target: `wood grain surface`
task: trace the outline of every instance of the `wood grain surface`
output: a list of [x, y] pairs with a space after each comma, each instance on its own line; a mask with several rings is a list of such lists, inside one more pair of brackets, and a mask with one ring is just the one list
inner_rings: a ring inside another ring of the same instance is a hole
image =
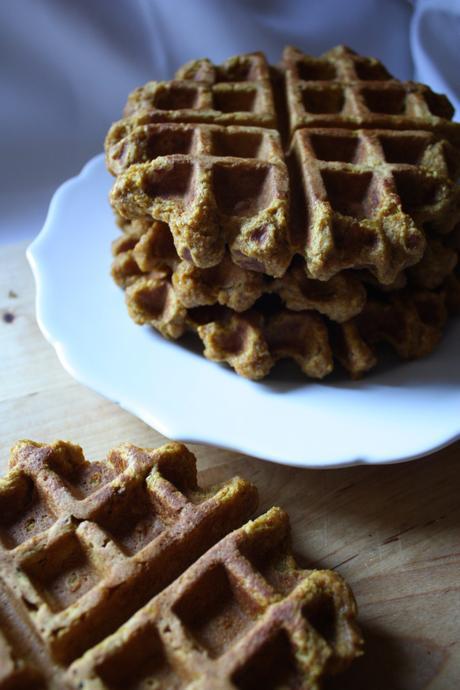
[[[260, 510], [276, 504], [290, 511], [295, 549], [304, 565], [337, 569], [352, 584], [359, 606], [359, 617], [366, 639], [365, 654], [344, 677], [331, 681], [329, 688], [344, 690], [454, 690], [460, 689], [460, 443], [429, 457], [404, 464], [378, 467], [365, 466], [336, 470], [302, 470], [283, 467], [212, 447], [194, 446], [203, 484], [240, 474], [255, 482], [260, 490]], [[47, 442], [61, 437], [81, 444], [90, 460], [103, 457], [109, 448], [127, 440], [141, 446], [157, 447], [165, 438], [125, 411], [74, 381], [62, 368], [52, 347], [44, 339], [35, 322], [33, 279], [25, 258], [25, 245], [0, 248], [0, 470], [5, 471], [10, 446], [21, 437]]]

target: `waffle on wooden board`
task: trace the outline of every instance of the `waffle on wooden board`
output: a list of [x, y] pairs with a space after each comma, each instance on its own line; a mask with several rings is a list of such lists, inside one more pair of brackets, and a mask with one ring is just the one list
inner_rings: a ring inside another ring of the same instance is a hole
[[[270, 66], [261, 53], [236, 56], [217, 66], [205, 59], [193, 61], [181, 68], [171, 82], [150, 82], [129, 95], [124, 117], [112, 126], [106, 138], [107, 167], [116, 178], [109, 198], [124, 235], [114, 243], [113, 279], [125, 289], [129, 313], [137, 323], [148, 323], [171, 339], [191, 330], [199, 334], [207, 357], [229, 363], [238, 373], [251, 378], [263, 378], [278, 359], [293, 358], [307, 375], [322, 379], [338, 364], [357, 377], [379, 362], [380, 342], [388, 343], [403, 359], [427, 355], [441, 339], [447, 314], [454, 310], [458, 248], [453, 241], [460, 225], [460, 124], [451, 121], [453, 110], [446, 97], [432, 92], [426, 85], [395, 80], [378, 60], [360, 56], [342, 45], [317, 58], [288, 46], [278, 67]], [[289, 323], [296, 331], [288, 344], [278, 328]]]
[[300, 570], [290, 553], [288, 516], [278, 507], [248, 522], [257, 505], [257, 488], [238, 476], [219, 486], [202, 489], [197, 484], [195, 457], [183, 444], [171, 443], [152, 451], [125, 444], [110, 451], [105, 462], [87, 462], [80, 447], [63, 441], [48, 445], [22, 440], [12, 451], [9, 472], [0, 482], [0, 690], [142, 690], [255, 690], [265, 686], [318, 690], [324, 677], [342, 671], [361, 653], [362, 639], [356, 624], [356, 605], [349, 587], [337, 573], [327, 570]]

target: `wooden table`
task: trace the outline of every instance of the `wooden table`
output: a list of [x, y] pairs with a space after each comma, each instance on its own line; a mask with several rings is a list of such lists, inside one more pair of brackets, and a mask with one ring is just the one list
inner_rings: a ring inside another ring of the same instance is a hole
[[[359, 604], [361, 624], [366, 638], [366, 653], [343, 678], [332, 682], [330, 687], [345, 690], [458, 690], [460, 686], [460, 444], [456, 444], [430, 457], [404, 464], [383, 467], [363, 466], [337, 470], [303, 470], [288, 468], [210, 447], [196, 446], [202, 483], [218, 481], [238, 473], [258, 484], [262, 509], [277, 504], [290, 511], [295, 549], [305, 564], [336, 569], [351, 583]], [[10, 446], [21, 437], [45, 442], [60, 438], [77, 441], [91, 459], [103, 457], [109, 448], [125, 440], [150, 447], [160, 445], [165, 438], [125, 411], [74, 381], [62, 368], [53, 350], [40, 333], [34, 317], [34, 282], [24, 254], [25, 246], [0, 247], [0, 465], [5, 470]]]

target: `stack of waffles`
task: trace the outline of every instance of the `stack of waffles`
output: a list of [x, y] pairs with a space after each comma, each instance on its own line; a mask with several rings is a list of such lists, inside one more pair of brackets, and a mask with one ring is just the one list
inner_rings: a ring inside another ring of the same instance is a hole
[[208, 358], [230, 364], [241, 375], [255, 379], [264, 378], [279, 358], [293, 358], [308, 377], [323, 378], [338, 363], [356, 378], [377, 364], [380, 347], [389, 345], [402, 358], [416, 358], [431, 352], [441, 337], [448, 314], [460, 310], [460, 284], [456, 266], [460, 239], [460, 188], [456, 183], [460, 169], [460, 125], [450, 121], [454, 110], [446, 98], [417, 83], [396, 81], [378, 60], [359, 56], [346, 47], [336, 47], [317, 59], [288, 46], [279, 67], [270, 66], [261, 52], [238, 56], [217, 67], [205, 59], [187, 63], [170, 82], [150, 82], [130, 94], [123, 118], [111, 127], [106, 140], [107, 167], [116, 178], [110, 199], [123, 234], [114, 244], [113, 277], [125, 290], [129, 313], [138, 324], [150, 324], [168, 338], [178, 338], [189, 330], [198, 334]]
[[205, 490], [197, 485], [195, 457], [183, 445], [172, 443], [152, 451], [126, 444], [112, 450], [105, 462], [86, 462], [80, 447], [62, 441], [49, 445], [22, 441], [12, 451], [9, 474], [0, 480], [0, 690], [253, 690], [283, 688], [318, 690], [325, 676], [344, 670], [361, 651], [362, 641], [356, 625], [356, 605], [349, 587], [339, 575], [329, 570], [300, 570], [290, 553], [288, 516], [277, 507], [248, 522], [257, 504], [256, 487], [239, 477]]

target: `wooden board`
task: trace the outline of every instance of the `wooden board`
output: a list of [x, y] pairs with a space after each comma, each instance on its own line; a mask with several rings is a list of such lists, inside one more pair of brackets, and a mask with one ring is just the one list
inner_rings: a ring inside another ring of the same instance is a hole
[[[430, 457], [400, 465], [316, 471], [292, 469], [210, 447], [196, 446], [202, 483], [217, 481], [238, 473], [258, 484], [262, 509], [277, 504], [287, 509], [291, 516], [295, 549], [305, 564], [338, 569], [354, 588], [360, 611], [360, 621], [366, 637], [366, 653], [344, 677], [331, 683], [330, 688], [348, 690], [457, 690], [460, 686], [460, 443]], [[80, 443], [90, 459], [102, 458], [108, 449], [124, 440], [154, 448], [165, 440], [162, 436], [128, 413], [75, 382], [62, 368], [51, 346], [44, 340], [35, 322], [33, 278], [24, 256], [25, 245], [0, 248], [0, 469], [5, 470], [10, 445], [21, 437], [47, 442], [60, 437]]]

